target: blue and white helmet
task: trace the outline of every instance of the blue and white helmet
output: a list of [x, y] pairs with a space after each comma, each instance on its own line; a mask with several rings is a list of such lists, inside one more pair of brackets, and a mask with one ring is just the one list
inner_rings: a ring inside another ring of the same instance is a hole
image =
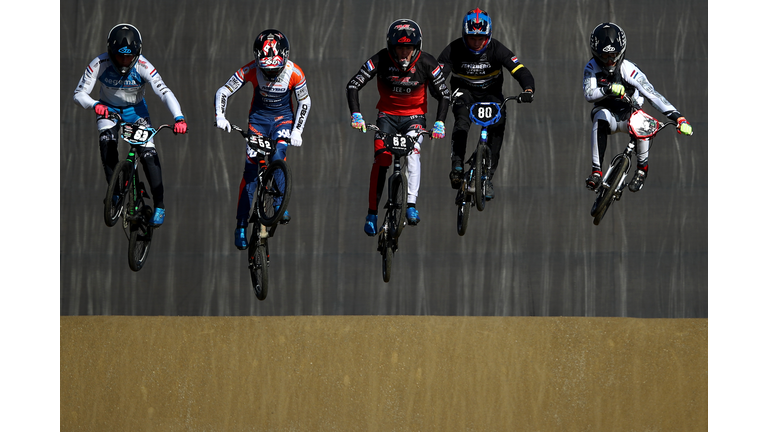
[[[487, 48], [492, 36], [492, 22], [487, 12], [478, 8], [470, 11], [464, 17], [462, 25], [462, 38], [466, 47], [472, 52], [476, 54], [483, 53]], [[470, 48], [466, 38], [470, 35], [482, 36], [486, 36], [486, 41], [479, 50], [474, 50]]]

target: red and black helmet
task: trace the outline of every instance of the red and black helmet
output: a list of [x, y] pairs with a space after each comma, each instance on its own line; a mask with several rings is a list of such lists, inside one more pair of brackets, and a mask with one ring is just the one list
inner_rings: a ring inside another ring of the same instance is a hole
[[419, 26], [415, 21], [408, 19], [400, 19], [393, 22], [389, 27], [386, 37], [388, 51], [393, 60], [397, 61], [397, 55], [394, 49], [398, 46], [414, 46], [414, 51], [409, 61], [397, 65], [403, 70], [407, 70], [411, 64], [415, 62], [419, 56], [422, 46], [422, 33]]
[[270, 79], [275, 79], [284, 69], [288, 61], [290, 52], [290, 45], [286, 36], [280, 31], [273, 29], [269, 29], [260, 33], [255, 40], [253, 48], [255, 58], [259, 68], [265, 76]]

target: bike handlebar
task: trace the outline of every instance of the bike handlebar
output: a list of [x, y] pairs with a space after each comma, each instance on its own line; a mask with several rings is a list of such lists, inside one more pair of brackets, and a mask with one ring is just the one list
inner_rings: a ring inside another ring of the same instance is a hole
[[[381, 130], [377, 125], [373, 124], [366, 124], [366, 128], [380, 133], [386, 135], [398, 135], [382, 131]], [[426, 130], [414, 131], [419, 135], [425, 135], [430, 137], [431, 139], [432, 132], [431, 128], [430, 130]], [[402, 134], [405, 135], [407, 134]]]

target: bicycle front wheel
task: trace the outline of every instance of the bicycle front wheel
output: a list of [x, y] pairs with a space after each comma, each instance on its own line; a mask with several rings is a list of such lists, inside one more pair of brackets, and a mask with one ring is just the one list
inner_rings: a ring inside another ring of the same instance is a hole
[[[613, 200], [615, 192], [619, 186], [620, 179], [622, 178], [624, 172], [629, 168], [630, 159], [624, 155], [622, 155], [613, 161], [610, 169], [611, 171], [610, 175], [606, 178], [605, 183], [609, 186], [606, 188], [602, 188], [591, 210], [591, 215], [594, 217], [602, 212], [601, 219], [610, 204]], [[597, 220], [596, 226], [599, 222]]]
[[255, 202], [256, 209], [260, 223], [268, 227], [272, 226], [281, 220], [287, 208], [291, 194], [292, 183], [290, 170], [284, 160], [278, 159], [270, 163], [266, 171], [261, 178], [261, 182], [257, 187]]
[[248, 264], [253, 289], [257, 299], [262, 300], [266, 298], [268, 291], [268, 256], [266, 250], [266, 245], [261, 243], [258, 237], [258, 233], [253, 234], [249, 245]]
[[486, 203], [486, 187], [490, 174], [490, 150], [488, 146], [484, 144], [477, 145], [478, 146], [475, 158], [475, 203], [478, 211], [483, 211]]
[[127, 195], [131, 166], [127, 161], [123, 160], [117, 164], [109, 183], [104, 201], [104, 220], [107, 226], [111, 227], [115, 225], [124, 211], [125, 204], [127, 200]]

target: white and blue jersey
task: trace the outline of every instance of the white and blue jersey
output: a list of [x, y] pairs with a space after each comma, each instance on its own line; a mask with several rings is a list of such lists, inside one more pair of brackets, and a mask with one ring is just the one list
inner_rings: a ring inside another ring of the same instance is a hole
[[[140, 56], [135, 65], [127, 76], [123, 77], [112, 64], [106, 52], [97, 57], [88, 64], [75, 90], [73, 100], [84, 108], [91, 109], [100, 102], [120, 114], [126, 122], [132, 122], [144, 117], [149, 123], [149, 115], [144, 97], [146, 87], [150, 86], [158, 97], [163, 101], [176, 121], [184, 118], [180, 105], [173, 92], [169, 89], [156, 69], [144, 56]], [[109, 129], [115, 125], [115, 121], [99, 118], [97, 125], [99, 130]], [[100, 82], [99, 100], [92, 99], [90, 94], [94, 89], [96, 82]]]

